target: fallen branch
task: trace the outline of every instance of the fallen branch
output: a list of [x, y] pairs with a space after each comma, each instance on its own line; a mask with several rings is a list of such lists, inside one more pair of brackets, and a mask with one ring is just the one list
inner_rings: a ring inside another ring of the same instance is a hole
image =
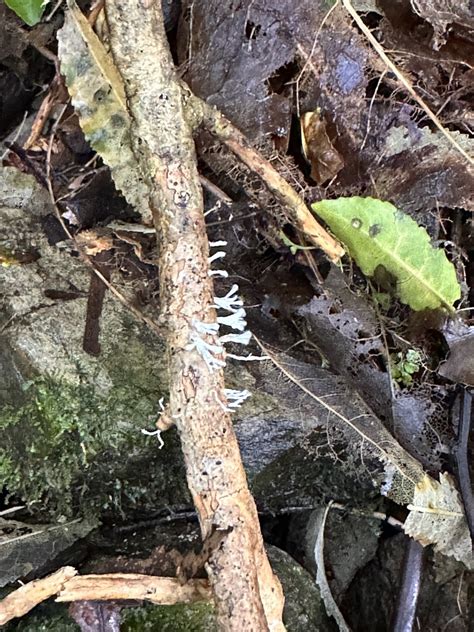
[[56, 602], [89, 601], [110, 601], [123, 600], [146, 601], [159, 605], [172, 605], [180, 603], [191, 603], [199, 601], [213, 601], [208, 581], [204, 579], [191, 579], [184, 584], [175, 578], [154, 576], [139, 574], [115, 573], [111, 574], [78, 576], [75, 568], [67, 566], [46, 577], [33, 581], [12, 592], [0, 602], [0, 625], [4, 625], [11, 620], [22, 616], [47, 599], [57, 595]]
[[0, 625], [4, 625], [9, 621], [15, 618], [23, 616], [40, 603], [61, 591], [67, 581], [74, 577], [77, 572], [73, 567], [65, 566], [54, 573], [44, 578], [33, 581], [19, 588], [11, 593], [0, 602]]
[[132, 142], [140, 173], [149, 182], [151, 207], [159, 245], [161, 319], [166, 327], [170, 390], [169, 411], [179, 431], [186, 468], [188, 485], [198, 513], [203, 539], [207, 539], [214, 530], [228, 531], [221, 544], [211, 555], [206, 566], [216, 604], [221, 630], [283, 630], [282, 618], [283, 598], [280, 584], [273, 574], [264, 550], [255, 504], [249, 490], [230, 416], [223, 372], [225, 354], [218, 333], [213, 286], [209, 268], [209, 247], [205, 227], [202, 197], [191, 127], [185, 117], [182, 94], [166, 39], [161, 8], [150, 2], [130, 3], [125, 0], [106, 1], [106, 13], [113, 56], [124, 82], [132, 125]]

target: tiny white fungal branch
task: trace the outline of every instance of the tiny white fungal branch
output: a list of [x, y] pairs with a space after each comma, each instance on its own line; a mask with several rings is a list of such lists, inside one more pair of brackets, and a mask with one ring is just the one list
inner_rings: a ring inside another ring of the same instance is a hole
[[[141, 429], [142, 434], [149, 436], [156, 436], [159, 442], [158, 448], [161, 450], [164, 446], [164, 442], [161, 436], [161, 429], [157, 429], [152, 431], [149, 431], [145, 429]], [[165, 410], [164, 401], [164, 397], [160, 397], [158, 404], [159, 403], [160, 410], [158, 414], [158, 418], [161, 417]]]
[[224, 251], [219, 251], [209, 257], [208, 258], [208, 263], [210, 264], [216, 260], [223, 258], [227, 255], [226, 254]]
[[246, 314], [245, 309], [241, 308], [227, 316], [218, 316], [217, 321], [219, 324], [227, 326], [235, 330], [243, 332], [246, 329], [247, 323], [245, 319]]
[[243, 305], [243, 301], [237, 294], [239, 288], [237, 284], [234, 284], [227, 294], [223, 297], [214, 297], [214, 303], [213, 307], [216, 309], [222, 309], [226, 310], [230, 312], [235, 312], [239, 310]]
[[209, 277], [218, 276], [219, 276], [223, 278], [227, 278], [228, 276], [228, 272], [224, 270], [213, 270], [209, 269], [208, 274]]
[[206, 335], [217, 335], [219, 328], [219, 324], [216, 322], [212, 323], [208, 323], [200, 321], [194, 319], [192, 322], [193, 327], [198, 333]]
[[211, 373], [224, 367], [225, 367], [225, 360], [215, 356], [224, 354], [224, 348], [220, 346], [209, 343], [204, 340], [203, 339], [198, 332], [191, 332], [190, 339], [190, 343], [185, 347], [186, 351], [191, 351], [195, 349], [203, 359], [205, 361], [206, 365]]
[[226, 246], [228, 242], [224, 240], [220, 240], [213, 242], [209, 242], [209, 246], [210, 248], [215, 247], [221, 247]]
[[245, 330], [243, 333], [239, 334], [230, 333], [220, 337], [219, 340], [222, 343], [227, 343], [227, 342], [245, 345], [248, 345], [252, 336], [251, 332], [249, 330]]
[[243, 402], [251, 396], [251, 394], [248, 390], [244, 390], [224, 389], [224, 392], [226, 396], [228, 404], [228, 408], [232, 410], [241, 406]]
[[157, 429], [152, 431], [149, 431], [145, 429], [141, 429], [142, 434], [149, 436], [156, 436], [159, 442], [158, 449], [160, 449], [161, 450], [164, 446], [165, 445], [161, 435], [161, 429]]

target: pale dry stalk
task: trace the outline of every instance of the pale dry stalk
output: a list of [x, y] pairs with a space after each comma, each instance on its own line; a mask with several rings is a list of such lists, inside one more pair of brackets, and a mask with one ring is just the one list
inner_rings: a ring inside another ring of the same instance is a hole
[[[111, 0], [105, 3], [112, 51], [117, 67], [123, 79], [132, 123], [132, 141], [140, 172], [149, 182], [154, 223], [158, 238], [161, 303], [161, 321], [166, 327], [170, 389], [169, 411], [179, 431], [189, 487], [198, 513], [203, 538], [208, 538], [215, 529], [228, 531], [221, 544], [211, 556], [207, 569], [217, 609], [220, 627], [224, 630], [283, 630], [282, 615], [283, 597], [279, 581], [273, 574], [264, 550], [255, 504], [250, 494], [230, 416], [218, 401], [225, 402], [223, 369], [211, 372], [203, 357], [195, 350], [189, 350], [189, 343], [197, 322], [215, 323], [213, 284], [209, 276], [209, 248], [205, 229], [202, 194], [197, 167], [191, 126], [186, 120], [182, 98], [182, 89], [178, 82], [166, 38], [160, 3], [145, 1], [132, 3], [122, 0]], [[217, 345], [217, 340], [208, 335], [208, 341]]]

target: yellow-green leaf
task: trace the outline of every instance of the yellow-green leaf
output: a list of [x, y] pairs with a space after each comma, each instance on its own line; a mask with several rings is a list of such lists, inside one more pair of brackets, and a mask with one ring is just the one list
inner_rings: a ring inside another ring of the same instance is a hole
[[454, 266], [447, 258], [444, 250], [435, 248], [431, 245], [428, 233], [406, 214], [400, 211], [390, 203], [372, 198], [351, 197], [322, 201], [312, 205], [313, 211], [323, 218], [337, 238], [343, 243], [364, 274], [371, 277], [379, 269], [385, 269], [396, 281], [395, 293], [398, 298], [415, 310], [432, 309], [443, 307], [452, 311], [454, 302], [460, 298], [460, 289]]

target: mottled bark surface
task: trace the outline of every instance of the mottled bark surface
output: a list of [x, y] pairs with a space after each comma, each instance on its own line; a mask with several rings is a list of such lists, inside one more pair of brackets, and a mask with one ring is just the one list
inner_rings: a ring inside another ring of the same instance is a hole
[[[282, 629], [281, 614], [283, 600], [279, 582], [273, 575], [263, 548], [255, 505], [249, 492], [230, 416], [223, 408], [225, 401], [223, 370], [211, 371], [200, 353], [188, 349], [197, 322], [215, 323], [216, 317], [213, 307], [213, 285], [209, 275], [209, 249], [205, 229], [201, 188], [199, 182], [191, 128], [184, 116], [181, 87], [177, 81], [163, 26], [161, 11], [155, 3], [129, 3], [121, 0], [106, 3], [113, 55], [124, 82], [131, 116], [134, 151], [143, 177], [149, 180], [154, 221], [158, 237], [161, 296], [161, 320], [166, 329], [170, 384], [169, 409], [179, 431], [186, 465], [188, 485], [198, 512], [203, 538], [208, 537], [215, 528], [229, 530], [229, 534], [208, 562], [208, 572], [217, 606], [220, 624], [224, 630], [251, 630]], [[218, 344], [217, 338], [206, 334], [206, 343]]]

